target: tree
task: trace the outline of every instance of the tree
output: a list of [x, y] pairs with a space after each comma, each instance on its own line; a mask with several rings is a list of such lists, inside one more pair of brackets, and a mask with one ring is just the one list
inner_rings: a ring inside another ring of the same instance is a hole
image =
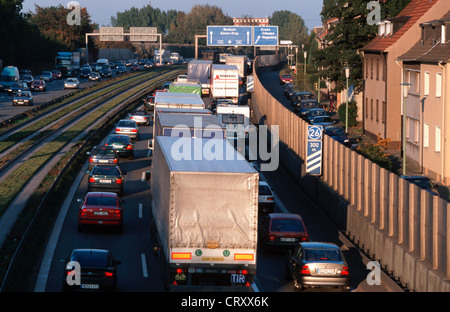
[[304, 44], [308, 47], [309, 40], [308, 29], [305, 24], [303, 19], [298, 15], [292, 12], [284, 10], [279, 11], [275, 11], [272, 15], [270, 19], [271, 25], [277, 25], [278, 27], [279, 38], [282, 40], [291, 40], [294, 45], [299, 45]]

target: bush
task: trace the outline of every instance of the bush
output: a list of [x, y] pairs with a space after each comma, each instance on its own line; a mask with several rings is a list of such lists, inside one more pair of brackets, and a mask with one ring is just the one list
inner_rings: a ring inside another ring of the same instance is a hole
[[[357, 125], [357, 105], [355, 101], [350, 101], [348, 105], [348, 127], [352, 127]], [[341, 122], [345, 125], [346, 115], [346, 103], [344, 102], [339, 106], [338, 111], [338, 115]]]
[[374, 162], [380, 166], [392, 172], [393, 164], [390, 154], [385, 152], [391, 141], [390, 139], [381, 139], [378, 134], [376, 144], [368, 143], [363, 143], [358, 146], [357, 152]]

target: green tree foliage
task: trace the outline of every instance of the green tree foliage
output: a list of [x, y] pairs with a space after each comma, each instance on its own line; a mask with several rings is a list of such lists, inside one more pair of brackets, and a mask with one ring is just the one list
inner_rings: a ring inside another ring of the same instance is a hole
[[[315, 56], [315, 62], [324, 69], [323, 75], [332, 81], [336, 82], [336, 91], [342, 91], [345, 87], [345, 74], [343, 67], [347, 66], [351, 67], [350, 78], [357, 92], [361, 90], [363, 81], [362, 74], [362, 59], [357, 50], [363, 47], [375, 37], [377, 33], [377, 25], [370, 25], [367, 21], [367, 17], [371, 11], [367, 9], [367, 5], [371, 0], [325, 0], [321, 14], [323, 21], [327, 21], [331, 18], [338, 18], [339, 22], [333, 25], [329, 30], [326, 39], [329, 43], [325, 48], [317, 52]], [[380, 4], [382, 19], [389, 17], [395, 16], [412, 0], [390, 0]]]
[[305, 24], [303, 19], [299, 15], [289, 11], [285, 10], [275, 11], [272, 15], [270, 19], [271, 25], [277, 25], [280, 40], [291, 40], [295, 46], [296, 45], [300, 46], [303, 44], [308, 47], [309, 40], [308, 29]]

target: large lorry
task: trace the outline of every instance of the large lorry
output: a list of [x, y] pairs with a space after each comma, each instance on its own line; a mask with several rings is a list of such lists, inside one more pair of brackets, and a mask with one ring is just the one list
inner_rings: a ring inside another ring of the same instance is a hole
[[201, 95], [202, 93], [202, 87], [200, 83], [198, 82], [191, 81], [188, 81], [184, 82], [172, 82], [169, 87], [169, 92], [172, 93], [191, 93]]
[[161, 51], [157, 49], [154, 53], [154, 63], [156, 66], [163, 65], [169, 63], [170, 63], [171, 59], [170, 57], [171, 53], [169, 50], [161, 50]]
[[161, 136], [184, 137], [190, 137], [224, 139], [226, 138], [226, 127], [220, 122], [216, 116], [209, 114], [195, 114], [195, 110], [190, 110], [193, 112], [189, 114], [183, 113], [166, 113], [158, 112], [154, 122], [155, 126], [155, 132], [153, 133], [154, 137]]
[[2, 71], [0, 75], [0, 91], [4, 91], [14, 84], [20, 81], [20, 76], [18, 68], [14, 66], [6, 66]]
[[240, 78], [239, 75], [239, 71], [236, 65], [227, 65], [213, 64], [212, 67], [212, 74], [211, 72], [212, 82], [211, 95], [213, 99], [218, 98], [230, 99], [234, 104], [238, 104], [239, 100], [239, 94], [240, 90], [239, 85]]
[[201, 85], [202, 95], [209, 96], [211, 91], [211, 73], [213, 61], [209, 60], [193, 60], [188, 63], [187, 75], [189, 80], [194, 80], [198, 81]]
[[[151, 180], [152, 200], [152, 217], [151, 230], [154, 252], [161, 260], [164, 285], [171, 291], [201, 291], [234, 290], [251, 291], [256, 273], [259, 177], [258, 173], [226, 140], [191, 138], [180, 138], [157, 136], [152, 162]], [[183, 153], [180, 158], [177, 152], [183, 144]]]
[[248, 60], [247, 56], [243, 55], [228, 55], [226, 58], [226, 65], [235, 65], [238, 69], [240, 78], [241, 78], [240, 82], [242, 86], [248, 73]]
[[58, 52], [55, 61], [55, 69], [60, 70], [64, 77], [77, 77], [80, 71], [81, 61], [81, 52]]
[[249, 137], [250, 127], [250, 107], [247, 105], [219, 104], [216, 109], [217, 118], [223, 123], [227, 130], [226, 133], [227, 140], [240, 152], [244, 153], [246, 141]]

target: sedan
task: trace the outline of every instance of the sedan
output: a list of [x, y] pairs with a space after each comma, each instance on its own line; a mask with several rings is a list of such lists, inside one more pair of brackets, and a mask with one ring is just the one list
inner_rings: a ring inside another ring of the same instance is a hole
[[138, 126], [136, 121], [127, 119], [124, 119], [119, 121], [115, 128], [115, 134], [121, 134], [130, 136], [130, 138], [135, 140], [139, 140], [139, 133]]
[[23, 92], [18, 92], [18, 93], [14, 95], [12, 104], [13, 106], [18, 105], [25, 105], [32, 106], [33, 104], [33, 97], [30, 91], [21, 91]]
[[120, 197], [123, 193], [124, 185], [124, 174], [118, 166], [96, 166], [90, 171], [86, 171], [89, 173], [88, 184], [88, 192], [95, 191], [108, 191], [118, 193]]
[[133, 71], [137, 71], [140, 70], [140, 65], [138, 64], [132, 64], [131, 67], [132, 72]]
[[280, 77], [280, 84], [291, 83], [292, 83], [293, 80], [291, 75], [289, 74], [282, 74]]
[[259, 189], [258, 204], [259, 208], [261, 208], [262, 212], [273, 212], [274, 206], [275, 205], [274, 196], [272, 189], [270, 187], [267, 182], [263, 181], [259, 181]]
[[287, 274], [294, 282], [294, 290], [299, 290], [310, 287], [326, 287], [339, 288], [345, 291], [350, 290], [350, 279], [348, 266], [342, 253], [337, 245], [330, 243], [308, 242], [302, 242], [292, 251], [288, 251], [286, 266]]
[[49, 82], [53, 81], [53, 75], [51, 71], [43, 71], [40, 75], [40, 79], [45, 81], [47, 82]]
[[130, 158], [128, 159], [133, 159], [134, 157], [134, 145], [130, 137], [126, 135], [110, 135], [107, 139], [105, 146], [112, 146], [117, 152], [120, 158], [121, 156]]
[[25, 75], [21, 75], [21, 81], [27, 84], [28, 87], [30, 87], [34, 80], [34, 79], [32, 75], [28, 75], [24, 74]]
[[329, 136], [333, 139], [347, 146], [349, 146], [349, 140], [348, 136], [345, 132], [344, 128], [340, 127], [326, 127], [324, 130], [324, 134], [328, 135]]
[[112, 77], [112, 72], [110, 68], [104, 67], [100, 70], [100, 75], [103, 77]]
[[9, 95], [14, 95], [22, 91], [28, 91], [29, 89], [26, 83], [24, 82], [14, 82], [7, 88], [6, 89]]
[[123, 74], [127, 72], [126, 67], [123, 65], [118, 65], [116, 71], [116, 73], [120, 75], [121, 74]]
[[123, 206], [118, 194], [111, 192], [88, 192], [84, 199], [78, 199], [78, 202], [82, 204], [79, 209], [78, 218], [78, 231], [83, 231], [87, 225], [94, 225], [110, 227], [114, 227], [121, 233], [123, 229]]
[[137, 124], [140, 125], [146, 125], [148, 126], [150, 122], [150, 117], [145, 111], [141, 110], [135, 110], [128, 115], [130, 119], [136, 121]]
[[318, 116], [327, 116], [327, 114], [325, 110], [321, 108], [311, 108], [308, 113], [307, 117], [307, 121], [309, 122], [314, 118]]
[[302, 219], [298, 214], [286, 213], [271, 213], [266, 216], [261, 224], [260, 232], [260, 240], [264, 247], [281, 248], [292, 248], [296, 246], [301, 242], [305, 242], [309, 241], [309, 235], [306, 229], [306, 227]]
[[92, 151], [87, 153], [89, 156], [89, 170], [91, 170], [94, 166], [99, 165], [119, 165], [119, 156], [116, 150], [111, 146], [96, 146], [91, 150]]
[[100, 291], [104, 290], [115, 291], [117, 286], [117, 265], [121, 264], [121, 262], [114, 259], [113, 255], [109, 250], [99, 249], [74, 249], [66, 260], [66, 264], [63, 276], [63, 290], [66, 291], [73, 290]]
[[53, 79], [60, 79], [62, 78], [62, 74], [60, 70], [52, 70], [52, 73]]
[[34, 80], [29, 88], [33, 91], [46, 91], [47, 86], [44, 80]]
[[64, 83], [64, 89], [78, 89], [79, 87], [79, 80], [76, 78], [67, 78]]
[[319, 116], [312, 118], [310, 122], [312, 126], [313, 125], [319, 125], [325, 127], [332, 126], [336, 123], [328, 116]]
[[101, 79], [101, 75], [97, 72], [91, 72], [88, 77], [89, 81], [99, 81]]

